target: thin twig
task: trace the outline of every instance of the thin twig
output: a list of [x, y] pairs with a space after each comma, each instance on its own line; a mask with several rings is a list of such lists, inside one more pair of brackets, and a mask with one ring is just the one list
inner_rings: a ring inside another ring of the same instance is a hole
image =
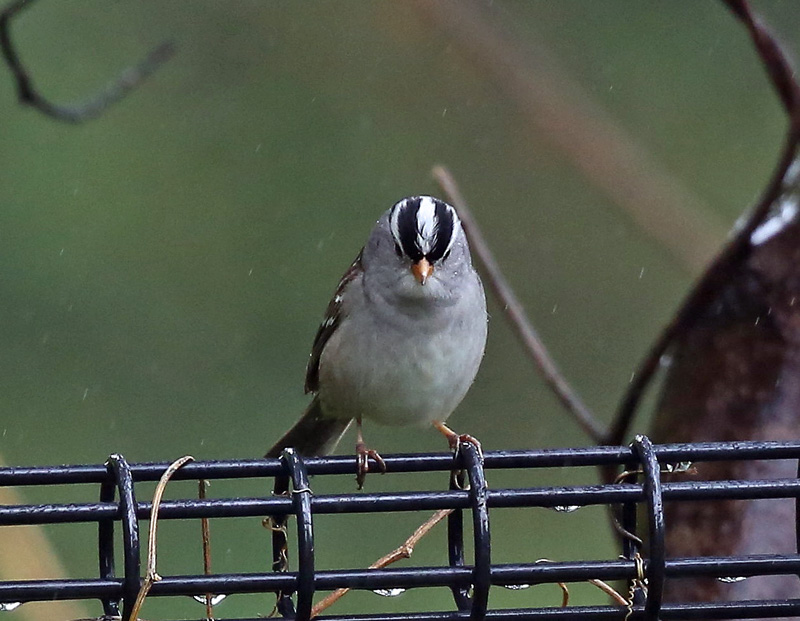
[[11, 21], [19, 12], [33, 4], [35, 0], [15, 0], [0, 13], [0, 50], [15, 79], [19, 101], [36, 109], [52, 119], [74, 124], [83, 122], [98, 117], [110, 106], [120, 101], [138, 86], [174, 54], [174, 44], [168, 41], [160, 44], [136, 65], [128, 68], [93, 97], [81, 103], [69, 105], [54, 104], [41, 95], [34, 85], [31, 76], [23, 64], [12, 42], [10, 31]]
[[619, 604], [625, 606], [630, 606], [630, 601], [626, 600], [621, 594], [612, 587], [603, 581], [598, 579], [590, 579], [586, 581], [597, 587], [610, 596]]
[[[569, 606], [570, 595], [568, 587], [566, 583], [562, 582], [555, 583], [558, 585], [562, 592], [562, 600], [561, 607], [563, 608]], [[536, 564], [545, 563], [549, 563], [554, 562], [550, 559], [546, 558], [542, 558], [535, 561]]]
[[498, 300], [505, 315], [542, 377], [564, 406], [573, 416], [578, 424], [594, 441], [598, 442], [605, 436], [605, 430], [564, 377], [528, 318], [522, 305], [504, 276], [477, 223], [466, 203], [453, 176], [445, 166], [435, 166], [432, 170], [432, 174], [459, 214], [473, 252], [483, 265], [486, 281]]
[[722, 249], [704, 274], [692, 289], [677, 313], [664, 329], [644, 360], [640, 364], [618, 410], [608, 435], [602, 442], [608, 445], [618, 445], [623, 442], [634, 413], [662, 358], [678, 335], [685, 333], [700, 315], [703, 308], [715, 298], [722, 287], [727, 283], [734, 270], [747, 258], [752, 247], [750, 241], [752, 233], [765, 219], [782, 191], [783, 182], [789, 168], [796, 157], [797, 145], [800, 138], [800, 95], [800, 88], [795, 80], [788, 59], [775, 38], [765, 26], [755, 18], [745, 0], [723, 0], [739, 19], [745, 23], [750, 33], [757, 51], [790, 117], [790, 125], [779, 162], [767, 187], [757, 205], [735, 234]]
[[154, 493], [150, 518], [147, 552], [147, 572], [143, 581], [129, 617], [134, 620], [138, 619], [138, 614], [153, 583], [161, 579], [156, 570], [156, 540], [158, 521], [158, 514], [164, 490], [172, 475], [185, 464], [195, 459], [187, 455], [176, 460], [168, 467], [159, 480]]
[[[211, 572], [210, 528], [209, 520], [206, 516], [201, 519], [201, 524], [203, 559], [204, 575], [209, 576]], [[208, 593], [204, 594], [206, 613], [206, 618], [210, 620], [213, 616], [213, 594]], [[203, 478], [198, 481], [198, 497], [201, 501], [206, 498], [206, 488], [209, 482]]]
[[[416, 545], [433, 527], [444, 519], [453, 512], [452, 508], [438, 511], [416, 529], [412, 535], [400, 546], [391, 552], [377, 560], [376, 562], [369, 566], [369, 569], [380, 569], [400, 560], [409, 558], [412, 554]], [[312, 618], [318, 615], [337, 601], [347, 593], [351, 589], [347, 588], [341, 588], [329, 594], [314, 606], [311, 613]]]

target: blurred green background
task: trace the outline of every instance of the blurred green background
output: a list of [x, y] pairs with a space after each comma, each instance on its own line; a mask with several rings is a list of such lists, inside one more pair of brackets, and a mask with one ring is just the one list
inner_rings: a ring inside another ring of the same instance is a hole
[[[1, 455], [8, 464], [100, 463], [114, 451], [133, 461], [168, 461], [187, 453], [202, 459], [258, 458], [304, 408], [303, 374], [312, 338], [330, 295], [380, 213], [406, 194], [442, 194], [429, 175], [434, 163], [450, 166], [514, 288], [567, 376], [602, 420], [608, 421], [642, 355], [699, 270], [641, 228], [621, 202], [629, 176], [656, 171], [671, 181], [652, 190], [656, 197], [692, 196], [678, 202], [686, 225], [716, 241], [757, 196], [775, 162], [786, 121], [742, 28], [719, 3], [634, 1], [495, 1], [485, 14], [486, 33], [499, 32], [535, 77], [545, 55], [548, 79], [531, 83], [549, 103], [529, 107], [472, 47], [476, 37], [455, 34], [439, 11], [457, 13], [469, 3], [353, 2], [310, 3], [250, 1], [41, 2], [14, 21], [14, 38], [40, 89], [57, 103], [81, 100], [165, 38], [176, 41], [177, 55], [129, 98], [85, 126], [59, 124], [17, 104], [10, 73], [0, 70], [0, 285]], [[590, 444], [543, 386], [492, 300], [488, 350], [474, 388], [449, 422], [481, 439], [485, 450]], [[616, 555], [602, 510], [586, 509], [569, 515], [540, 510], [493, 512], [494, 562], [594, 559]], [[396, 546], [425, 518], [422, 514], [318, 519], [319, 567], [363, 567]], [[652, 166], [589, 174], [553, 136], [565, 136], [604, 165], [616, 155], [577, 124], [548, 128], [547, 106], [563, 112], [558, 96], [583, 110], [579, 121], [601, 112], [608, 136], [647, 154]], [[266, 571], [269, 535], [252, 519], [211, 523], [215, 572]], [[159, 573], [201, 573], [198, 525], [162, 524]], [[56, 527], [48, 531], [70, 576], [95, 576], [94, 526]], [[350, 595], [332, 613], [452, 608], [448, 591], [384, 598], [370, 593]], [[438, 433], [366, 427], [368, 442], [384, 453], [445, 450]], [[588, 470], [494, 474], [491, 487], [595, 482], [595, 473]], [[800, 10], [789, 0], [753, 3], [790, 46], [799, 40]], [[554, 586], [520, 591], [492, 590], [491, 606], [557, 605], [561, 595]], [[150, 600], [143, 613], [146, 618], [200, 618], [203, 608], [194, 602]], [[231, 597], [216, 610], [222, 618], [270, 613], [272, 597]], [[370, 491], [442, 487], [445, 477], [369, 477]], [[425, 539], [408, 566], [447, 562], [442, 527]], [[98, 490], [25, 489], [27, 502], [92, 500]], [[269, 482], [212, 485], [209, 495], [264, 494]], [[572, 603], [604, 603], [599, 591], [577, 585]], [[353, 489], [348, 479], [313, 482], [324, 491]], [[195, 494], [193, 487], [176, 483], [166, 495]], [[28, 605], [9, 616], [24, 619]], [[646, 415], [634, 430], [647, 431]]]

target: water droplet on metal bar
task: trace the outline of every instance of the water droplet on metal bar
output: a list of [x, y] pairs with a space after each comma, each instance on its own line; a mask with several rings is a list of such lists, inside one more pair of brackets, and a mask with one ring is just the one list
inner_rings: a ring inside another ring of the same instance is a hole
[[22, 605], [22, 602], [9, 602], [7, 603], [0, 603], [0, 611], [7, 612], [12, 611]]
[[404, 593], [406, 589], [398, 588], [392, 588], [390, 589], [376, 589], [372, 591], [376, 594], [385, 597], [396, 597]]
[[[211, 596], [210, 601], [211, 606], [215, 606], [222, 602], [227, 596], [227, 594], [217, 594]], [[206, 603], [206, 595], [193, 595], [193, 599], [199, 603], [205, 605]]]
[[503, 587], [509, 590], [524, 590], [530, 588], [531, 584], [506, 584], [508, 585], [503, 585]]

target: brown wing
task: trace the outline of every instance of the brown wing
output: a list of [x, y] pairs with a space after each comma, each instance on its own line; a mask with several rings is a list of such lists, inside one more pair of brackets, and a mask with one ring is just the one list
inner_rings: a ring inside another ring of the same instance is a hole
[[342, 297], [345, 289], [356, 277], [362, 270], [361, 262], [363, 252], [363, 248], [352, 264], [344, 274], [338, 285], [335, 293], [328, 305], [323, 322], [320, 325], [315, 337], [306, 371], [305, 392], [316, 392], [319, 387], [319, 369], [321, 354], [327, 342], [338, 326], [341, 316]]

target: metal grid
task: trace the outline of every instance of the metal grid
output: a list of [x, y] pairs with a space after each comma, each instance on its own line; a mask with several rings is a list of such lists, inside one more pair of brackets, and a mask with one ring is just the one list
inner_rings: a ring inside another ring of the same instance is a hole
[[[272, 592], [278, 595], [278, 612], [285, 617], [307, 621], [315, 593], [346, 587], [369, 590], [450, 587], [455, 603], [452, 611], [318, 617], [333, 620], [443, 621], [469, 619], [727, 619], [800, 615], [800, 599], [695, 603], [662, 603], [664, 578], [711, 576], [800, 575], [800, 555], [788, 550], [785, 554], [738, 557], [665, 558], [663, 502], [733, 499], [800, 498], [800, 479], [661, 482], [664, 466], [684, 462], [800, 459], [800, 442], [754, 442], [654, 445], [642, 435], [629, 446], [487, 452], [482, 458], [471, 444], [465, 444], [457, 457], [440, 454], [386, 456], [387, 473], [460, 470], [461, 482], [452, 475], [449, 490], [325, 495], [314, 496], [307, 477], [355, 473], [353, 457], [301, 458], [289, 449], [278, 459], [186, 463], [172, 478], [176, 480], [275, 478], [276, 489], [287, 490], [286, 495], [242, 498], [163, 500], [158, 520], [274, 516], [278, 521], [293, 515], [297, 522], [296, 571], [286, 571], [279, 559], [286, 540], [281, 532], [273, 532], [274, 572], [163, 577], [152, 585], [149, 597]], [[141, 584], [140, 549], [140, 521], [149, 519], [153, 503], [135, 499], [138, 483], [159, 480], [168, 464], [128, 464], [121, 455], [112, 455], [105, 465], [0, 468], [0, 486], [99, 484], [99, 503], [0, 506], [0, 526], [86, 522], [98, 523], [99, 578], [0, 582], [0, 604], [67, 599], [100, 599], [106, 616], [127, 620]], [[455, 509], [447, 519], [449, 566], [412, 568], [315, 570], [313, 519], [318, 514], [433, 510]], [[646, 538], [644, 549], [632, 538], [623, 538], [621, 558], [610, 560], [510, 564], [491, 564], [491, 508], [622, 505], [622, 529]], [[581, 581], [591, 579], [630, 581], [645, 578], [649, 589], [637, 591], [631, 608], [607, 605], [558, 608], [489, 609], [491, 586]], [[490, 490], [486, 482], [491, 470], [581, 466], [617, 466], [634, 473], [616, 484]], [[473, 558], [464, 559], [464, 512], [472, 522]], [[123, 557], [121, 578], [114, 558], [115, 524], [121, 524]], [[643, 507], [647, 524], [637, 525], [637, 507]]]

